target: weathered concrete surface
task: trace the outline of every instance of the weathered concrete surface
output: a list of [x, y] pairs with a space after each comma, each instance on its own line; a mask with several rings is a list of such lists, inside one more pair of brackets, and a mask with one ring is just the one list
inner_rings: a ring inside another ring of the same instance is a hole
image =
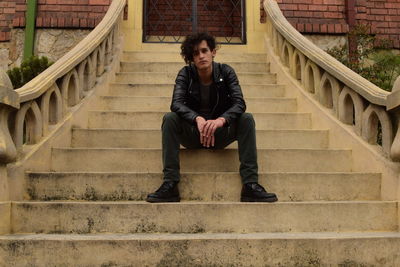
[[272, 203], [203, 202], [189, 202], [153, 204], [135, 201], [131, 202], [12, 202], [12, 233], [149, 233], [158, 232], [181, 233], [200, 233], [204, 232], [225, 233], [285, 232], [320, 232], [343, 231], [398, 231], [398, 202], [374, 201], [282, 202]]
[[[0, 69], [0, 103], [17, 109], [20, 108], [20, 102], [19, 95], [15, 92], [13, 87], [12, 82], [8, 74]], [[4, 126], [2, 126], [3, 130], [1, 131], [6, 132], [6, 130]], [[1, 115], [6, 117], [8, 113], [4, 114]], [[3, 132], [3, 136], [2, 139], [6, 138]], [[3, 119], [7, 119], [9, 118], [5, 118]], [[2, 142], [6, 142], [8, 141], [4, 141]]]
[[[232, 65], [237, 64], [239, 76], [249, 109], [253, 109], [259, 136], [259, 161], [262, 184], [279, 195], [280, 203], [239, 203], [240, 183], [236, 148], [219, 151], [182, 151], [183, 178], [180, 188], [184, 201], [180, 203], [156, 204], [125, 200], [141, 200], [161, 184], [161, 153], [159, 149], [144, 149], [146, 141], [154, 144], [154, 148], [160, 148], [159, 133], [163, 112], [131, 112], [146, 107], [153, 111], [156, 106], [164, 105], [159, 111], [166, 111], [166, 102], [170, 103], [176, 70], [183, 65], [178, 53], [125, 53], [124, 57], [136, 61], [122, 65], [123, 70], [109, 87], [108, 94], [115, 97], [102, 97], [97, 106], [74, 122], [72, 137], [66, 145], [54, 145], [51, 157], [43, 171], [58, 171], [53, 173], [31, 173], [26, 180], [28, 197], [46, 202], [29, 201], [13, 202], [12, 231], [22, 233], [33, 232], [54, 234], [18, 235], [0, 237], [0, 261], [6, 259], [8, 264], [23, 265], [142, 266], [321, 266], [327, 265], [354, 266], [360, 265], [395, 266], [399, 263], [398, 223], [399, 217], [398, 201], [382, 201], [380, 181], [385, 178], [379, 173], [387, 170], [378, 168], [373, 161], [367, 169], [356, 168], [369, 173], [355, 173], [353, 151], [349, 149], [349, 140], [345, 145], [334, 135], [324, 127], [314, 118], [320, 118], [320, 111], [308, 108], [290, 86], [282, 85], [288, 81], [279, 73], [270, 75], [260, 68], [277, 69], [273, 64], [265, 64], [266, 55], [218, 54], [217, 61], [231, 60]], [[278, 107], [287, 109], [282, 103], [296, 96], [296, 105], [289, 104], [291, 110], [277, 111]], [[144, 233], [140, 235], [101, 235], [107, 233]], [[257, 113], [258, 109], [268, 109], [271, 113]], [[150, 233], [156, 232], [170, 232], [166, 235]], [[151, 62], [174, 62], [157, 65]], [[205, 232], [216, 232], [232, 234], [209, 234]], [[108, 109], [122, 109], [120, 113]], [[348, 231], [360, 231], [360, 233], [344, 233]], [[378, 230], [385, 233], [370, 233]], [[297, 231], [305, 234], [288, 233]], [[70, 201], [53, 201], [58, 199]]]
[[[184, 62], [182, 58], [178, 52], [169, 52], [143, 51], [138, 52], [124, 52], [122, 56], [122, 61], [137, 62], [178, 62], [183, 64]], [[259, 54], [237, 53], [229, 53], [217, 52], [217, 56], [215, 57], [215, 61], [220, 62], [243, 62], [262, 63], [266, 63], [267, 54]]]
[[[163, 117], [166, 112], [143, 112], [121, 111], [90, 111], [88, 115], [89, 116], [88, 127], [91, 128], [101, 128], [124, 129], [160, 129]], [[257, 129], [261, 130], [280, 129], [311, 129], [311, 114], [307, 113], [302, 113], [294, 112], [292, 113], [253, 113]]]
[[[28, 193], [32, 200], [76, 200], [99, 201], [144, 200], [149, 192], [153, 192], [162, 183], [162, 173], [61, 173], [31, 173], [27, 174]], [[380, 174], [376, 173], [261, 173], [259, 179], [261, 184], [265, 186], [268, 191], [277, 193], [280, 201], [299, 201], [380, 200]], [[179, 186], [182, 199], [196, 201], [240, 201], [241, 179], [238, 173], [206, 172], [204, 173], [183, 173]]]
[[[154, 172], [162, 171], [161, 156], [161, 149], [147, 149], [109, 148], [104, 149], [96, 148], [53, 148], [52, 163], [52, 170], [57, 171], [104, 171], [108, 172], [119, 171]], [[260, 172], [347, 172], [352, 171], [352, 159], [350, 150], [312, 149], [258, 149], [258, 163]], [[193, 172], [202, 171], [238, 171], [239, 166], [238, 153], [237, 149], [212, 150], [208, 149], [192, 150], [182, 149], [180, 153], [181, 163], [181, 170]]]
[[[333, 86], [337, 88], [337, 82], [347, 85], [355, 93], [367, 100], [363, 104], [374, 103], [385, 106], [389, 93], [380, 89], [348, 69], [338, 62], [332, 59], [293, 29], [280, 12], [278, 6], [275, 1], [264, 1], [264, 8], [273, 14], [274, 19], [281, 29], [279, 30], [282, 36], [271, 34], [264, 34], [265, 51], [268, 55], [268, 61], [271, 67], [271, 71], [277, 74], [278, 82], [287, 84], [286, 94], [298, 97], [299, 110], [312, 112], [313, 116], [313, 127], [328, 127], [330, 131], [330, 147], [347, 147], [353, 150], [354, 170], [370, 171], [377, 170], [382, 171], [382, 179], [381, 194], [383, 199], [400, 199], [400, 181], [399, 177], [400, 167], [398, 163], [391, 161], [388, 157], [387, 144], [384, 151], [379, 145], [371, 145], [361, 138], [353, 125], [346, 125], [338, 121], [338, 113], [331, 109], [326, 107], [327, 94], [323, 97], [313, 94], [306, 90], [304, 86], [309, 87], [306, 83], [307, 77], [303, 70], [303, 83], [299, 82], [300, 73], [296, 73], [296, 63], [293, 59], [299, 53], [305, 55], [302, 62], [310, 60], [318, 65], [315, 74], [320, 77], [315, 79], [314, 83], [325, 89], [327, 84], [322, 81], [329, 76]], [[283, 64], [279, 52], [283, 46], [289, 47], [292, 57], [288, 64]], [[386, 136], [385, 140], [391, 139]]]
[[[120, 148], [161, 148], [161, 130], [129, 130], [107, 129], [73, 129], [72, 136], [72, 147]], [[274, 148], [304, 148], [319, 149], [328, 148], [329, 143], [327, 130], [256, 130], [257, 139], [257, 147], [261, 149]], [[230, 148], [237, 148], [237, 141], [228, 146]], [[135, 139], [131, 137], [135, 135]]]
[[[176, 73], [166, 72], [121, 72], [116, 74], [116, 82], [121, 83], [130, 83], [153, 84], [161, 84], [170, 83], [175, 81], [177, 75]], [[241, 83], [246, 84], [250, 83], [254, 84], [258, 84], [260, 85], [265, 84], [276, 83], [276, 74], [270, 73], [260, 72], [262, 73], [236, 73]]]
[[[167, 84], [145, 84], [139, 83], [135, 84], [129, 83], [111, 83], [108, 94], [116, 96], [154, 96], [171, 97], [173, 92], [174, 84], [171, 83]], [[283, 97], [285, 94], [285, 85], [277, 84], [256, 85], [252, 84], [241, 84], [242, 91], [245, 97]]]
[[6, 201], [8, 202], [0, 202], [0, 235], [2, 234], [6, 234], [10, 233], [10, 229], [11, 210], [11, 206], [10, 202]]
[[0, 201], [8, 201], [10, 200], [9, 191], [9, 183], [7, 175], [7, 171], [6, 167], [0, 167]]
[[[171, 96], [167, 97], [158, 97], [150, 96], [152, 97], [140, 96], [102, 96], [98, 102], [98, 107], [107, 110], [113, 111], [113, 110], [136, 111], [155, 111], [170, 112]], [[254, 98], [250, 97], [246, 98], [247, 112], [293, 112], [297, 111], [297, 103], [295, 98], [285, 98], [281, 97], [277, 98], [264, 98], [260, 97]]]
[[362, 233], [288, 233], [270, 234], [266, 233], [250, 234], [157, 234], [145, 235], [141, 234], [127, 235], [108, 234], [86, 235], [22, 235], [0, 236], [0, 265], [5, 266], [140, 266], [175, 267], [189, 266], [200, 267], [231, 267], [314, 266], [374, 266], [391, 267], [400, 265], [400, 236], [398, 232]]
[[[181, 68], [186, 65], [182, 62], [121, 62], [121, 71], [124, 72], [170, 72], [176, 75]], [[237, 72], [269, 72], [269, 63], [239, 62], [225, 61], [220, 63], [225, 63], [231, 66]]]

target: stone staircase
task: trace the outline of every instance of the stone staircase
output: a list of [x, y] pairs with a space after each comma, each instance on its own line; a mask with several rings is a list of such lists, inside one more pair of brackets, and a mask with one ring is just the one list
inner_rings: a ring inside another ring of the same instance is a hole
[[287, 97], [288, 86], [278, 84], [276, 74], [270, 73], [265, 54], [219, 53], [215, 60], [230, 64], [237, 72], [249, 111], [253, 113], [256, 121], [260, 182], [269, 190], [277, 193], [280, 201], [276, 203], [240, 203], [240, 183], [237, 145], [233, 144], [224, 150], [213, 151], [205, 150], [191, 151], [181, 150], [181, 163], [182, 179], [180, 186], [182, 203], [149, 204], [143, 201], [146, 195], [156, 189], [162, 182], [161, 145], [161, 121], [163, 114], [169, 110], [174, 80], [183, 63], [177, 53], [157, 52], [124, 52], [121, 72], [116, 75], [115, 83], [110, 84], [108, 94], [99, 97], [96, 108], [88, 113], [88, 129], [75, 128], [72, 132], [71, 147], [53, 147], [50, 172], [30, 172], [26, 174], [28, 201], [12, 202], [12, 235], [0, 236], [0, 265], [11, 266], [324, 266], [328, 265], [353, 266], [395, 266], [400, 264], [398, 224], [398, 203], [394, 201], [382, 201], [380, 193], [381, 173], [353, 172], [351, 149], [330, 149], [328, 129], [314, 129], [311, 114], [299, 111], [296, 98]]

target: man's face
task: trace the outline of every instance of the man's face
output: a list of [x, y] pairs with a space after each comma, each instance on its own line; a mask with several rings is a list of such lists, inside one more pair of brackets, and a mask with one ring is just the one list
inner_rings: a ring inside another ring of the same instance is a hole
[[204, 39], [196, 48], [195, 46], [193, 58], [194, 63], [198, 70], [205, 70], [209, 68], [211, 68], [213, 59], [216, 53], [216, 50], [211, 51], [206, 41]]

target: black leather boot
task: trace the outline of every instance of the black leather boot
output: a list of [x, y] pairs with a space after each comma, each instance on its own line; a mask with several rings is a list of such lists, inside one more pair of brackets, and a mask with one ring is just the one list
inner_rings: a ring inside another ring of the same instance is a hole
[[180, 198], [178, 186], [178, 182], [168, 181], [170, 182], [163, 182], [163, 183], [158, 190], [153, 193], [148, 194], [146, 201], [149, 202], [153, 203], [170, 202], [180, 202]]
[[278, 199], [275, 193], [269, 193], [259, 184], [255, 182], [250, 182], [252, 183], [247, 183], [243, 185], [241, 193], [241, 202], [276, 202]]

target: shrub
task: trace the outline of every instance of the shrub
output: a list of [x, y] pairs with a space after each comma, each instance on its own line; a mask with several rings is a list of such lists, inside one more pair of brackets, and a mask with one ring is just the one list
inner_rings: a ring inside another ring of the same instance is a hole
[[23, 61], [20, 67], [16, 67], [12, 69], [7, 71], [8, 76], [9, 76], [14, 88], [16, 89], [21, 87], [27, 83], [47, 68], [53, 64], [53, 62], [49, 62], [47, 57], [43, 57], [31, 56], [31, 57]]
[[400, 75], [400, 55], [396, 54], [388, 49], [390, 41], [385, 39], [380, 39], [375, 36], [368, 34], [369, 30], [369, 27], [365, 25], [357, 25], [353, 31], [349, 32], [348, 37], [351, 38], [355, 38], [357, 44], [357, 48], [352, 58], [349, 55], [349, 49], [347, 45], [339, 46], [327, 50], [328, 53], [342, 63], [360, 75], [386, 91], [391, 91], [395, 80], [398, 75]]

